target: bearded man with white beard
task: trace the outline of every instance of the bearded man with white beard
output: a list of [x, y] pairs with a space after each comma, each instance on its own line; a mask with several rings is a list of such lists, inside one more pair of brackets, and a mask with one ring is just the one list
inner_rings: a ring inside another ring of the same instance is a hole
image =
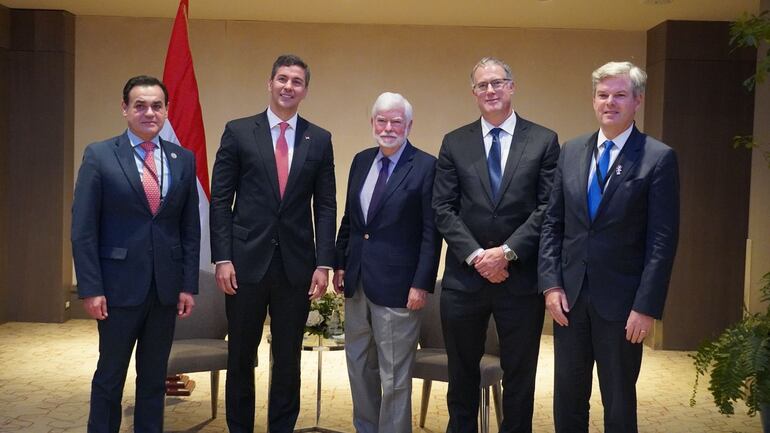
[[431, 204], [436, 158], [414, 147], [407, 139], [412, 126], [412, 106], [401, 94], [387, 92], [380, 95], [374, 103], [371, 120], [374, 139], [378, 146], [364, 150], [354, 157], [349, 174], [345, 212], [338, 232], [336, 245], [337, 255], [333, 284], [338, 293], [345, 293], [345, 347], [353, 404], [353, 423], [358, 433], [411, 433], [411, 379], [420, 324], [419, 311], [434, 288], [441, 248], [441, 239], [435, 227], [433, 210]]

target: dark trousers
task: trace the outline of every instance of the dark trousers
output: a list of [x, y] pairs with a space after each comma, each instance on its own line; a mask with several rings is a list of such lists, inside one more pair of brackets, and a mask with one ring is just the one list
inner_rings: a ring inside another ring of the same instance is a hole
[[586, 280], [583, 291], [568, 314], [569, 326], [565, 327], [554, 324], [555, 377], [554, 404], [555, 429], [557, 433], [587, 433], [589, 423], [589, 401], [592, 390], [593, 367], [596, 363], [604, 413], [604, 433], [637, 433], [636, 394], [635, 384], [639, 374], [642, 356], [642, 344], [633, 344], [626, 340], [625, 321], [607, 321], [600, 316], [592, 305]]
[[228, 428], [231, 433], [254, 432], [255, 397], [254, 374], [256, 354], [268, 310], [271, 318], [272, 354], [273, 360], [268, 412], [268, 428], [271, 433], [287, 433], [293, 431], [299, 412], [301, 346], [309, 308], [308, 287], [292, 286], [288, 281], [280, 254], [277, 250], [263, 279], [257, 284], [240, 283], [235, 295], [226, 297], [226, 309], [228, 320], [228, 368], [226, 384], [226, 407]]
[[152, 287], [145, 302], [136, 307], [110, 307], [108, 299], [108, 318], [98, 321], [99, 341], [99, 359], [92, 383], [88, 429], [88, 433], [117, 433], [120, 428], [122, 411], [121, 404], [124, 386], [131, 355], [136, 343], [136, 393], [134, 417], [134, 431], [145, 433], [163, 432], [163, 420], [165, 396], [165, 380], [169, 353], [173, 338], [177, 307], [161, 305], [153, 283]]
[[503, 371], [503, 419], [500, 431], [507, 433], [531, 433], [532, 427], [533, 405], [537, 364], [544, 314], [544, 301], [540, 294], [514, 296], [505, 288], [490, 284], [475, 293], [443, 288], [441, 296], [441, 320], [448, 358], [449, 383], [447, 395], [447, 403], [450, 417], [447, 429], [448, 433], [476, 433], [478, 429], [478, 419], [480, 388], [480, 378], [479, 363], [484, 353], [486, 335], [490, 314], [494, 317], [500, 342], [500, 354]]

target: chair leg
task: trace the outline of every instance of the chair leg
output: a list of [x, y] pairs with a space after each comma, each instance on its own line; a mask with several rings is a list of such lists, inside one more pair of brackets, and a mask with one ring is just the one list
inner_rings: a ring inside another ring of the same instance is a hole
[[212, 419], [215, 419], [217, 417], [218, 397], [218, 393], [220, 372], [219, 370], [215, 370], [210, 372], [211, 391], [211, 405]]
[[481, 421], [480, 424], [481, 433], [489, 433], [489, 421], [490, 409], [489, 405], [490, 401], [490, 392], [489, 387], [484, 387], [480, 389], [480, 409], [479, 407]]
[[502, 409], [501, 405], [502, 401], [501, 392], [501, 383], [499, 381], [492, 386], [492, 394], [495, 411], [498, 429], [500, 430], [503, 417]]
[[424, 379], [423, 382], [422, 392], [420, 413], [419, 426], [424, 429], [430, 395], [432, 382], [431, 380]]

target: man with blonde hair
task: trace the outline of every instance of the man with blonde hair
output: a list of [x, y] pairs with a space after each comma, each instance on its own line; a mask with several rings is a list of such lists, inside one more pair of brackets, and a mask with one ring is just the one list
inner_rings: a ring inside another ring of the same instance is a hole
[[386, 92], [378, 97], [372, 109], [371, 124], [376, 147], [363, 150], [354, 157], [348, 179], [346, 207], [337, 238], [337, 262], [333, 279], [335, 290], [346, 295], [345, 316], [345, 346], [353, 404], [353, 423], [357, 433], [411, 433], [411, 380], [420, 322], [419, 310], [423, 308], [427, 296], [434, 288], [441, 245], [434, 223], [434, 214], [431, 203], [436, 158], [414, 147], [407, 139], [412, 126], [412, 106], [401, 94]]
[[651, 330], [655, 319], [662, 316], [678, 239], [679, 209], [678, 159], [671, 148], [639, 131], [635, 126], [634, 117], [643, 100], [646, 78], [644, 71], [628, 62], [609, 62], [593, 72], [593, 106], [599, 125], [599, 130], [568, 141], [562, 150], [540, 240], [539, 286], [545, 294], [546, 308], [554, 319], [555, 369], [554, 413], [556, 433], [587, 432], [593, 368], [596, 362], [604, 412], [605, 433], [635, 433], [637, 429], [635, 384], [641, 367], [642, 342]]

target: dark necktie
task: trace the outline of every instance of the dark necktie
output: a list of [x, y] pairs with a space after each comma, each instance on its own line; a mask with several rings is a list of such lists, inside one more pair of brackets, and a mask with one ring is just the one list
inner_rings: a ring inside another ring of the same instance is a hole
[[595, 217], [602, 199], [604, 189], [607, 183], [610, 157], [610, 151], [614, 144], [612, 141], [608, 140], [604, 142], [604, 150], [599, 158], [597, 165], [597, 169], [590, 184], [588, 195], [588, 205], [590, 218], [593, 221]]
[[493, 198], [496, 198], [499, 191], [501, 180], [501, 147], [499, 137], [499, 133], [503, 130], [500, 128], [494, 128], [489, 132], [492, 136], [492, 142], [487, 159], [487, 163], [489, 172], [490, 184]]
[[145, 142], [140, 145], [145, 152], [144, 163], [144, 169], [142, 175], [142, 183], [152, 214], [155, 215], [160, 207], [161, 199], [161, 194], [155, 161], [154, 158], [155, 144], [151, 142]]
[[373, 214], [380, 202], [385, 191], [388, 175], [388, 170], [390, 161], [387, 157], [381, 158], [381, 167], [371, 198], [367, 213], [367, 224], [371, 219]]

